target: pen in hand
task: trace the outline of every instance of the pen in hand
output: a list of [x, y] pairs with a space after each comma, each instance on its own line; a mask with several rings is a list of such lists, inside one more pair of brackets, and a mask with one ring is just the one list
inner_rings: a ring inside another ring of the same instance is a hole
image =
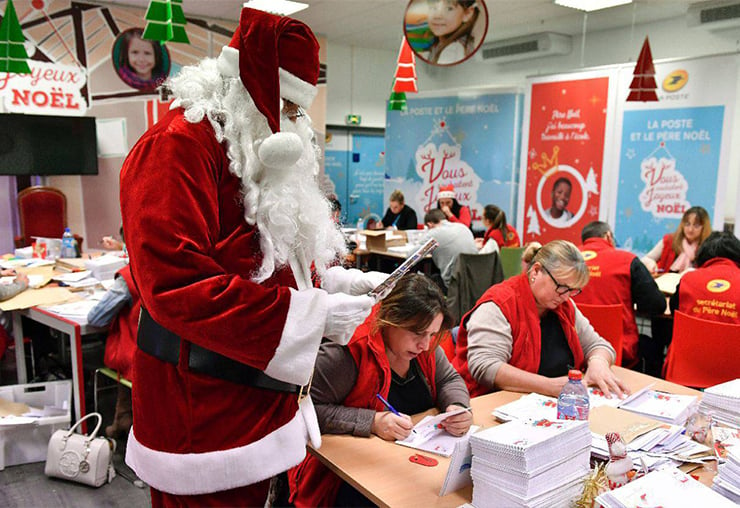
[[403, 416], [382, 396], [379, 392], [376, 396], [390, 412], [397, 416]]

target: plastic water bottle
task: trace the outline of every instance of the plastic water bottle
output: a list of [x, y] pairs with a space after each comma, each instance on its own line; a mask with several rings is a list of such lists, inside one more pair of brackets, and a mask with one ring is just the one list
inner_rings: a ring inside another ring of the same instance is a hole
[[359, 231], [364, 229], [364, 220], [361, 216], [357, 221], [357, 229], [358, 233]]
[[587, 420], [589, 412], [589, 397], [587, 389], [582, 382], [582, 373], [578, 370], [570, 370], [568, 374], [568, 381], [562, 389], [559, 395], [557, 405], [557, 418], [561, 420]]
[[66, 227], [62, 237], [62, 241], [61, 258], [75, 258], [77, 255], [75, 244], [75, 240], [71, 232], [69, 227]]

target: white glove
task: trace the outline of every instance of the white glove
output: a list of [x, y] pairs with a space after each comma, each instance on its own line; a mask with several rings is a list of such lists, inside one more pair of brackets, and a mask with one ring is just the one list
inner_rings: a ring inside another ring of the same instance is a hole
[[367, 293], [386, 279], [389, 275], [381, 272], [363, 272], [357, 269], [346, 269], [339, 266], [329, 267], [326, 273], [322, 278], [322, 288], [331, 294], [340, 292], [352, 295], [362, 295]]
[[327, 294], [328, 308], [323, 336], [336, 343], [343, 345], [347, 344], [355, 330], [365, 319], [369, 314], [375, 301], [370, 297], [365, 295], [359, 296], [353, 296], [342, 293]]
[[375, 271], [370, 271], [368, 272], [361, 272], [362, 275], [354, 278], [350, 285], [350, 294], [358, 295], [361, 294], [366, 294], [386, 280], [389, 276], [389, 274]]

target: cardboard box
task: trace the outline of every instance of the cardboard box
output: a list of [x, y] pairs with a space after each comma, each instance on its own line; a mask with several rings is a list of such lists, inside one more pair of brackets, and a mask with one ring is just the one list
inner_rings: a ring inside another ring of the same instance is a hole
[[404, 246], [407, 242], [406, 232], [401, 230], [363, 230], [359, 233], [366, 236], [366, 244], [368, 250], [385, 250], [389, 247], [396, 246]]
[[49, 439], [56, 430], [69, 428], [71, 420], [70, 406], [71, 402], [72, 384], [71, 380], [58, 381], [32, 384], [0, 386], [0, 397], [9, 401], [22, 403], [37, 409], [42, 409], [46, 406], [51, 406], [67, 409], [65, 414], [57, 416], [39, 417], [35, 424], [21, 425], [3, 425], [0, 417], [0, 471], [9, 466], [35, 462], [41, 462], [46, 460]]

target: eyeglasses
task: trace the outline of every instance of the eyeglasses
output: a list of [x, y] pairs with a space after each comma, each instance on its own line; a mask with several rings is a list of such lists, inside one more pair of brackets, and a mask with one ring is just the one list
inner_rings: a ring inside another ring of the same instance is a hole
[[569, 293], [573, 297], [578, 295], [582, 292], [582, 288], [572, 288], [568, 286], [559, 283], [545, 266], [541, 265], [542, 268], [548, 275], [556, 286], [555, 290], [557, 294], [561, 295], [565, 295]]
[[296, 119], [301, 117], [305, 117], [306, 115], [305, 111], [299, 106], [288, 108], [284, 108], [281, 112], [281, 117], [292, 121]]

